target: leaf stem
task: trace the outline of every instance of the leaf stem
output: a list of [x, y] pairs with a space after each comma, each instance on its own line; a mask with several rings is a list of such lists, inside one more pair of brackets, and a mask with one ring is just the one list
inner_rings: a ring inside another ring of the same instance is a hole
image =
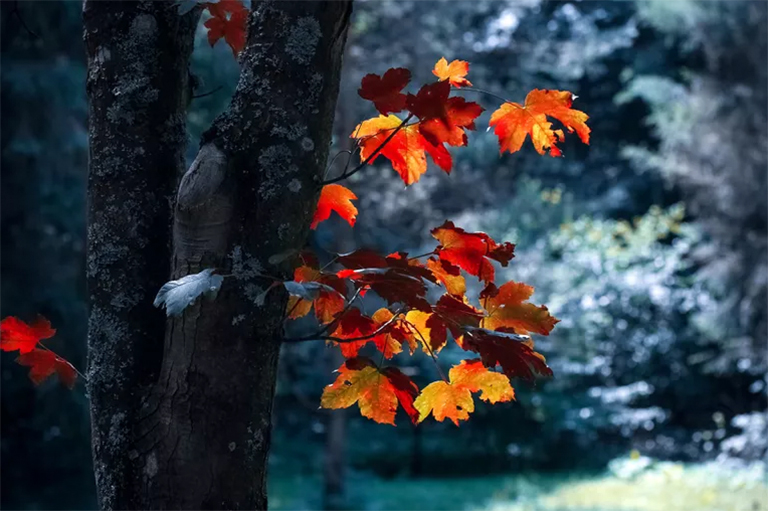
[[42, 341], [38, 341], [38, 346], [45, 350], [50, 352], [54, 354], [58, 358], [68, 363], [79, 376], [86, 382], [88, 381], [87, 377], [82, 373], [70, 362], [43, 344]]
[[406, 320], [404, 320], [419, 336], [421, 340], [423, 345], [427, 350], [434, 363], [437, 370], [443, 380], [447, 383], [449, 383], [448, 379], [438, 363], [437, 358], [433, 351], [418, 328], [412, 323]]
[[415, 256], [409, 257], [408, 260], [413, 260], [432, 255], [434, 255], [436, 251], [434, 248], [432, 251], [422, 254]]
[[455, 90], [458, 92], [473, 92], [483, 94], [494, 98], [502, 101], [506, 103], [512, 103], [512, 101], [508, 99], [484, 89], [477, 88], [473, 87], [463, 87]]

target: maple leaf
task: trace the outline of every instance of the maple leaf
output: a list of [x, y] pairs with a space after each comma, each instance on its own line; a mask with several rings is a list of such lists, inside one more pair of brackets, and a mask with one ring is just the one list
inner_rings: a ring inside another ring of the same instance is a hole
[[212, 16], [203, 24], [208, 30], [207, 36], [210, 45], [213, 46], [219, 39], [224, 38], [225, 42], [229, 45], [236, 57], [245, 46], [248, 11], [238, 0], [223, 0], [217, 3], [208, 3], [207, 7]]
[[[372, 339], [377, 348], [382, 354], [385, 359], [389, 359], [402, 352], [402, 343], [407, 341], [407, 333], [403, 331], [401, 326], [391, 322], [390, 325], [379, 334]], [[379, 308], [371, 317], [376, 326], [374, 331], [378, 330], [393, 320], [394, 315], [388, 308]]]
[[458, 88], [473, 85], [465, 78], [469, 70], [469, 63], [461, 60], [454, 60], [449, 64], [444, 56], [436, 64], [432, 72], [441, 81], [448, 80], [451, 85]]
[[517, 334], [537, 333], [543, 335], [548, 335], [559, 320], [551, 316], [546, 306], [538, 306], [527, 302], [535, 289], [523, 283], [518, 283], [510, 281], [498, 288], [493, 284], [488, 284], [480, 295], [480, 300], [487, 313], [481, 324], [486, 329], [495, 330], [502, 328], [512, 328]]
[[489, 259], [497, 260], [504, 267], [514, 256], [514, 244], [506, 242], [501, 244], [496, 243], [490, 236], [482, 232], [467, 232], [463, 229], [456, 227], [451, 221], [447, 221], [442, 225], [432, 230], [431, 234], [440, 242], [440, 246], [436, 249], [437, 256], [441, 259], [459, 267], [483, 281], [490, 282], [494, 279], [495, 271]]
[[483, 312], [458, 298], [449, 294], [444, 294], [438, 301], [433, 308], [433, 316], [426, 326], [433, 326], [437, 320], [442, 321], [446, 328], [456, 337], [462, 335], [464, 327], [470, 326], [477, 327], [484, 316]]
[[464, 278], [461, 274], [459, 267], [453, 265], [449, 261], [433, 257], [427, 260], [426, 266], [443, 285], [448, 293], [455, 296], [463, 296], [466, 291], [466, 283]]
[[322, 188], [317, 207], [310, 226], [311, 229], [315, 229], [319, 223], [328, 219], [333, 210], [346, 221], [350, 226], [354, 226], [358, 211], [351, 201], [357, 199], [356, 195], [344, 186], [336, 184], [328, 184]]
[[12, 351], [17, 350], [22, 354], [30, 352], [35, 349], [40, 340], [50, 338], [56, 333], [55, 329], [51, 328], [51, 324], [47, 319], [42, 316], [38, 316], [30, 325], [12, 315], [3, 319], [0, 323], [0, 349], [3, 351]]
[[22, 354], [15, 360], [19, 364], [30, 368], [29, 376], [32, 381], [37, 385], [53, 374], [56, 373], [63, 384], [72, 389], [74, 386], [77, 374], [74, 368], [70, 363], [47, 350], [36, 349]]
[[338, 262], [348, 268], [337, 272], [337, 277], [349, 279], [359, 288], [370, 288], [390, 304], [403, 303], [409, 307], [427, 311], [431, 310], [430, 306], [425, 297], [427, 289], [424, 280], [436, 282], [434, 275], [416, 261], [410, 261], [400, 255], [390, 255], [385, 258], [368, 250], [363, 249], [338, 257]]
[[474, 121], [484, 110], [479, 104], [465, 101], [462, 97], [449, 97], [451, 84], [447, 81], [442, 81], [425, 85], [415, 95], [409, 94], [407, 98], [407, 109], [420, 119], [419, 131], [427, 141], [436, 146], [445, 143], [452, 146], [465, 146], [467, 142], [466, 129], [475, 130]]
[[345, 298], [346, 286], [342, 280], [332, 274], [324, 274], [317, 269], [317, 261], [313, 259], [306, 261], [313, 266], [307, 264], [297, 267], [294, 271], [294, 282], [284, 282], [285, 287], [292, 295], [289, 299], [286, 310], [289, 318], [296, 319], [307, 315], [314, 305], [316, 318], [322, 325], [331, 322], [338, 313], [342, 311], [346, 303]]
[[[352, 339], [367, 336], [374, 333], [378, 327], [377, 323], [370, 317], [363, 315], [359, 308], [350, 308], [335, 318], [336, 327], [331, 337], [342, 339]], [[351, 358], [356, 357], [360, 349], [374, 338], [369, 338], [355, 341], [341, 342], [337, 342], [341, 352], [345, 358]]]
[[447, 341], [447, 329], [444, 322], [436, 319], [435, 315], [431, 312], [427, 312], [419, 310], [411, 310], [406, 315], [405, 320], [411, 336], [417, 341], [421, 341], [424, 353], [438, 353], [445, 345]]
[[[376, 159], [380, 155], [388, 159], [405, 184], [409, 185], [417, 181], [427, 171], [427, 163], [426, 154], [430, 156], [436, 165], [449, 174], [452, 167], [452, 157], [443, 144], [434, 144], [425, 139], [419, 131], [418, 125], [404, 126], [387, 142], [393, 131], [400, 127], [403, 121], [396, 116], [392, 115], [386, 116], [382, 115], [376, 118], [368, 119], [357, 126], [350, 138], [356, 138], [361, 149], [360, 157], [363, 162], [373, 155], [368, 164], [373, 164]], [[378, 153], [373, 154], [385, 141], [386, 143]]]
[[392, 385], [398, 401], [411, 420], [414, 425], [417, 424], [419, 417], [419, 412], [414, 405], [414, 401], [419, 393], [418, 387], [410, 378], [395, 367], [385, 367], [382, 371]]
[[399, 303], [406, 305], [410, 308], [422, 310], [431, 310], [431, 306], [425, 299], [427, 288], [422, 280], [396, 268], [368, 268], [356, 270], [342, 270], [337, 273], [338, 277], [350, 279], [358, 288], [369, 288], [391, 305]]
[[490, 371], [478, 360], [463, 360], [460, 364], [452, 367], [449, 373], [449, 382], [441, 381], [433, 382], [423, 389], [414, 402], [414, 406], [419, 412], [419, 423], [431, 414], [439, 421], [449, 418], [458, 426], [459, 420], [467, 420], [474, 409], [473, 392], [481, 392], [480, 399], [492, 403], [511, 401], [514, 397], [514, 391], [508, 378], [500, 373]]
[[408, 396], [413, 396], [413, 388], [405, 382], [406, 375], [400, 373], [393, 377], [394, 371], [380, 371], [371, 360], [363, 357], [358, 357], [348, 360], [337, 369], [339, 375], [334, 383], [325, 387], [321, 399], [321, 407], [332, 409], [347, 408], [357, 403], [362, 415], [379, 423], [395, 425], [394, 421], [398, 405], [402, 398], [407, 405], [403, 407], [407, 411]]
[[227, 17], [227, 14], [232, 14], [243, 11], [248, 12], [241, 0], [220, 0], [216, 2], [209, 2], [204, 4], [212, 16], [219, 17]]
[[411, 74], [409, 70], [404, 68], [391, 68], [385, 72], [383, 76], [375, 74], [369, 74], [363, 77], [358, 94], [364, 99], [372, 101], [376, 109], [383, 115], [400, 112], [405, 108], [406, 100], [406, 96], [401, 92], [411, 79]]
[[536, 376], [552, 376], [552, 371], [546, 364], [544, 357], [533, 349], [533, 343], [530, 338], [504, 329], [493, 331], [483, 328], [466, 327], [466, 335], [457, 339], [457, 343], [464, 349], [478, 353], [486, 366], [492, 368], [499, 364], [503, 372], [510, 378], [519, 377], [532, 382]]
[[551, 157], [563, 155], [556, 144], [565, 139], [561, 129], [553, 130], [547, 116], [553, 117], [558, 120], [571, 132], [575, 131], [583, 143], [589, 144], [590, 128], [585, 124], [589, 116], [583, 112], [570, 108], [574, 98], [573, 94], [567, 91], [534, 89], [527, 95], [524, 106], [513, 102], [506, 102], [491, 115], [490, 124], [499, 139], [501, 153], [508, 150], [511, 154], [519, 150], [529, 134], [537, 152], [543, 155], [548, 148]]

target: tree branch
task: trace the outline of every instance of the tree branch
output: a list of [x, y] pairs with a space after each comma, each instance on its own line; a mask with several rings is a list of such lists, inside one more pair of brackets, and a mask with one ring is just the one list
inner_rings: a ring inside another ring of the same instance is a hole
[[340, 343], [356, 342], [373, 338], [382, 333], [386, 330], [388, 326], [395, 322], [403, 312], [405, 312], [404, 308], [396, 312], [391, 319], [384, 323], [375, 331], [373, 333], [362, 336], [351, 338], [340, 338], [332, 336], [320, 336], [314, 335], [297, 338], [283, 338], [282, 342], [303, 342], [317, 340], [328, 340]]
[[329, 180], [326, 180], [320, 183], [322, 186], [335, 183], [343, 180], [358, 172], [374, 159], [381, 151], [408, 122], [413, 118], [413, 114], [409, 114], [377, 148], [363, 161], [357, 166], [347, 173], [346, 169], [341, 175]]

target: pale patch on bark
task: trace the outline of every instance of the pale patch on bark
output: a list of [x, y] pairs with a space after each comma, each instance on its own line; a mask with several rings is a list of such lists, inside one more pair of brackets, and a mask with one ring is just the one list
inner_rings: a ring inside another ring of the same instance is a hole
[[226, 155], [211, 142], [202, 146], [197, 156], [187, 172], [183, 176], [179, 187], [178, 202], [180, 207], [190, 208], [201, 205], [211, 198], [216, 192], [225, 178], [226, 170]]

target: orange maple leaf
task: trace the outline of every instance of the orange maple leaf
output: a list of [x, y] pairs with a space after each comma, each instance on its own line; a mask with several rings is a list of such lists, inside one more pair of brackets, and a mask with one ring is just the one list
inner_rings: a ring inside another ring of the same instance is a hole
[[394, 424], [395, 417], [399, 401], [398, 397], [413, 396], [414, 392], [408, 392], [403, 380], [406, 376], [398, 371], [397, 382], [397, 388], [390, 377], [391, 373], [379, 370], [370, 360], [363, 357], [358, 357], [346, 361], [337, 371], [339, 375], [334, 383], [325, 387], [321, 399], [321, 407], [332, 409], [347, 408], [357, 403], [362, 415], [379, 423]]
[[436, 354], [446, 345], [447, 339], [447, 329], [444, 322], [438, 320], [434, 313], [417, 310], [411, 310], [406, 314], [405, 321], [410, 335], [416, 341], [421, 342], [423, 351], [426, 353]]
[[463, 296], [466, 291], [466, 283], [464, 278], [461, 274], [459, 267], [455, 266], [447, 260], [431, 257], [426, 261], [426, 266], [443, 285], [448, 293], [455, 296]]
[[432, 413], [437, 421], [442, 421], [447, 418], [451, 420], [458, 426], [459, 421], [468, 419], [470, 413], [474, 411], [473, 392], [481, 392], [480, 399], [492, 403], [511, 401], [514, 397], [514, 391], [506, 375], [496, 372], [490, 371], [478, 360], [463, 360], [460, 364], [452, 367], [449, 373], [449, 382], [441, 381], [434, 382], [424, 388], [414, 402], [414, 406], [419, 412], [419, 423]]
[[515, 333], [524, 335], [532, 332], [543, 335], [548, 335], [559, 321], [556, 317], [551, 316], [546, 306], [537, 306], [527, 301], [533, 293], [534, 288], [525, 284], [510, 281], [498, 288], [493, 284], [489, 284], [480, 294], [480, 302], [488, 313], [481, 323], [481, 326], [490, 330], [498, 330], [502, 328], [513, 328]]
[[[377, 348], [385, 359], [389, 359], [402, 352], [402, 343], [407, 340], [407, 333], [402, 330], [403, 327], [398, 324], [398, 321], [393, 321], [390, 326], [372, 339]], [[377, 330], [392, 321], [394, 316], [392, 312], [386, 308], [380, 308], [371, 317], [376, 325]]]
[[408, 94], [406, 103], [408, 110], [414, 115], [420, 119], [419, 131], [432, 145], [439, 145], [443, 143], [453, 146], [467, 146], [467, 138], [465, 130], [475, 130], [474, 121], [484, 110], [479, 104], [465, 101], [462, 97], [449, 97], [451, 84], [447, 81], [441, 81], [435, 83], [424, 85], [416, 95]]
[[330, 217], [331, 211], [338, 213], [350, 226], [354, 226], [358, 211], [351, 201], [357, 199], [356, 195], [344, 186], [337, 184], [328, 184], [322, 188], [316, 211], [311, 223], [310, 228], [315, 229], [319, 223], [326, 220]]
[[53, 374], [56, 373], [63, 384], [72, 389], [74, 386], [77, 374], [74, 368], [70, 363], [48, 350], [35, 349], [22, 354], [15, 361], [21, 365], [30, 367], [29, 378], [37, 385]]
[[356, 138], [361, 149], [361, 162], [373, 156], [368, 163], [372, 164], [380, 154], [391, 161], [394, 170], [398, 173], [405, 184], [409, 185], [417, 181], [427, 170], [426, 153], [443, 170], [449, 175], [452, 167], [452, 157], [443, 144], [432, 144], [422, 136], [417, 125], [406, 126], [402, 128], [374, 155], [374, 152], [391, 136], [393, 131], [401, 125], [403, 121], [394, 115], [380, 116], [376, 118], [368, 119], [357, 126], [350, 138]]
[[461, 60], [454, 60], [449, 64], [444, 56], [436, 64], [432, 72], [441, 81], [448, 80], [452, 86], [459, 88], [473, 85], [465, 78], [469, 70], [469, 63]]
[[376, 109], [383, 115], [400, 112], [405, 108], [406, 100], [406, 96], [401, 92], [411, 79], [411, 74], [409, 70], [404, 68], [391, 68], [385, 72], [383, 76], [375, 74], [369, 74], [363, 77], [358, 94], [364, 99], [372, 101]]
[[489, 259], [496, 260], [505, 267], [514, 256], [514, 245], [508, 242], [497, 244], [488, 234], [481, 232], [467, 232], [463, 229], [456, 227], [451, 221], [447, 221], [442, 225], [432, 230], [431, 234], [441, 243], [436, 252], [439, 258], [459, 267], [484, 281], [489, 282], [493, 281], [495, 274], [495, 270]]
[[50, 322], [42, 316], [38, 316], [35, 321], [29, 324], [15, 317], [11, 316], [3, 319], [0, 323], [0, 349], [3, 351], [12, 351], [17, 350], [22, 354], [28, 353], [35, 349], [40, 340], [51, 338], [57, 331], [51, 327]]
[[557, 119], [571, 132], [575, 131], [583, 143], [589, 144], [590, 129], [586, 124], [589, 115], [570, 108], [574, 98], [573, 94], [567, 91], [534, 89], [527, 95], [524, 106], [513, 102], [506, 102], [491, 115], [490, 124], [499, 139], [501, 153], [508, 150], [511, 154], [519, 150], [529, 134], [537, 152], [543, 155], [548, 148], [550, 156], [561, 156], [562, 154], [556, 143], [565, 139], [562, 129], [552, 130], [552, 123], [547, 120], [547, 115]]

